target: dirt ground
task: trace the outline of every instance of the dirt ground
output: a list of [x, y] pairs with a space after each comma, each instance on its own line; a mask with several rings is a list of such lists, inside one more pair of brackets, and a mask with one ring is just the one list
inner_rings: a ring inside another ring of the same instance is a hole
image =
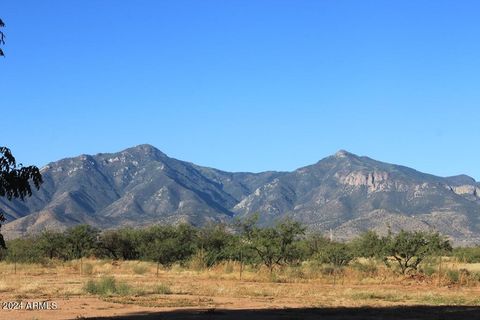
[[[73, 263], [47, 267], [43, 266], [19, 265], [14, 273], [11, 265], [0, 264], [0, 319], [195, 319], [412, 319], [480, 319], [480, 288], [477, 284], [451, 285], [432, 279], [416, 279], [388, 278], [378, 274], [373, 277], [352, 273], [334, 281], [331, 277], [310, 278], [306, 275], [295, 277], [289, 274], [287, 278], [270, 279], [260, 272], [245, 272], [241, 281], [235, 268], [220, 268], [204, 271], [194, 271], [182, 269], [161, 270], [157, 278], [154, 265], [137, 262], [112, 263], [108, 261], [92, 261], [85, 263], [81, 274], [78, 264]], [[113, 276], [118, 282], [128, 284], [130, 292], [124, 294], [89, 294], [84, 287], [88, 280], [98, 280], [106, 276]]]
[[268, 305], [258, 302], [241, 300], [237, 301], [231, 300], [223, 304], [219, 301], [217, 307], [206, 308], [190, 307], [179, 308], [155, 307], [150, 307], [128, 304], [107, 302], [97, 298], [87, 297], [77, 297], [68, 299], [54, 299], [58, 305], [58, 310], [0, 310], [0, 319], [126, 319], [142, 319], [146, 320], [155, 319], [248, 319], [252, 320], [259, 319], [344, 319], [358, 320], [363, 319], [450, 319], [480, 319], [480, 308], [473, 306], [406, 306], [384, 307], [342, 307], [304, 308], [292, 305], [286, 305], [279, 307], [274, 304]]

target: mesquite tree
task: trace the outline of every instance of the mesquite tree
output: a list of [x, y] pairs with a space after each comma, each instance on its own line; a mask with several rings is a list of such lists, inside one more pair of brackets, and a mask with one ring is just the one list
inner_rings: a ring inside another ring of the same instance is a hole
[[[31, 166], [25, 167], [21, 164], [17, 164], [15, 159], [10, 150], [5, 147], [0, 147], [0, 197], [5, 197], [9, 200], [15, 199], [17, 198], [23, 200], [32, 195], [32, 188], [31, 183], [33, 183], [34, 187], [38, 189], [43, 182], [40, 170], [35, 166]], [[0, 208], [0, 228], [2, 223], [6, 221], [4, 213]], [[0, 247], [6, 248], [3, 237], [0, 233]]]

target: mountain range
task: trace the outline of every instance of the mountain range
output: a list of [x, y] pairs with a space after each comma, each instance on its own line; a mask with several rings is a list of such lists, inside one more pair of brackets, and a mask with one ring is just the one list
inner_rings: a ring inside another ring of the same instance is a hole
[[447, 236], [457, 245], [480, 244], [480, 184], [467, 175], [440, 177], [420, 172], [410, 168], [378, 161], [342, 150], [311, 165], [289, 172], [268, 171], [259, 173], [227, 172], [171, 158], [151, 145], [141, 145], [116, 153], [103, 153], [95, 155], [82, 155], [50, 163], [41, 169], [45, 184], [25, 201], [0, 199], [0, 208], [6, 212], [7, 223], [1, 230], [8, 239], [48, 229], [62, 230], [74, 225], [86, 223], [102, 229], [130, 226], [141, 227], [159, 223], [173, 224], [183, 222], [199, 225], [215, 222], [229, 222], [258, 213], [262, 225], [271, 225], [283, 218], [290, 217], [303, 223], [308, 229], [332, 234], [336, 240], [347, 240], [366, 230], [375, 230], [380, 233], [401, 230], [435, 230]]

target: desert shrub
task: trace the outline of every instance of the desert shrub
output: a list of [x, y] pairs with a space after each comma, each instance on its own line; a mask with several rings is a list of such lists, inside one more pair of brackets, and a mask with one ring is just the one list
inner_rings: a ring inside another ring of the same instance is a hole
[[274, 272], [270, 273], [269, 273], [268, 277], [268, 281], [269, 281], [273, 283], [287, 283], [288, 281], [286, 277], [284, 276], [282, 276]]
[[32, 237], [27, 237], [25, 238], [20, 238], [12, 240], [7, 242], [7, 247], [6, 251], [5, 260], [9, 262], [34, 263], [44, 263], [46, 259], [42, 253], [36, 245], [35, 239]]
[[378, 268], [375, 262], [375, 261], [368, 260], [365, 264], [359, 261], [356, 261], [350, 265], [353, 269], [358, 271], [365, 275], [372, 277], [376, 275], [378, 272]]
[[228, 274], [233, 273], [234, 271], [234, 263], [231, 261], [227, 261], [225, 265], [224, 272]]
[[187, 264], [189, 268], [193, 270], [198, 271], [204, 270], [207, 266], [207, 260], [206, 255], [204, 250], [199, 250], [194, 254], [192, 255]]
[[61, 259], [65, 260], [67, 257], [67, 243], [66, 238], [64, 233], [56, 231], [46, 230], [36, 237], [36, 245], [44, 257], [51, 259]]
[[115, 286], [115, 293], [119, 295], [124, 296], [131, 294], [132, 294], [132, 289], [130, 285], [129, 285], [125, 282], [117, 282]]
[[376, 232], [372, 231], [368, 231], [361, 234], [356, 238], [352, 240], [350, 244], [353, 252], [356, 257], [363, 257], [367, 258], [376, 257], [381, 257], [384, 251], [385, 244], [383, 240], [378, 236]]
[[340, 268], [346, 266], [353, 258], [353, 254], [350, 248], [346, 244], [340, 243], [331, 242], [321, 249], [320, 250], [316, 257], [321, 263], [330, 264], [336, 268]]
[[317, 233], [309, 233], [305, 238], [300, 240], [298, 246], [301, 251], [302, 256], [302, 260], [310, 260], [318, 254], [324, 247], [330, 243], [330, 241], [322, 235]]
[[133, 272], [136, 274], [141, 275], [145, 274], [148, 270], [148, 267], [140, 263], [136, 263], [132, 268]]
[[298, 222], [288, 219], [279, 222], [273, 227], [269, 227], [261, 228], [257, 226], [258, 215], [239, 223], [239, 228], [241, 232], [242, 238], [247, 247], [255, 252], [260, 260], [269, 270], [271, 275], [276, 266], [298, 264], [301, 259], [301, 251], [299, 247], [299, 239], [305, 232], [305, 228]]
[[310, 278], [314, 278], [319, 274], [321, 274], [321, 271], [323, 267], [323, 265], [316, 260], [311, 260], [304, 262], [303, 267], [304, 271], [305, 269], [305, 274]]
[[138, 259], [140, 254], [139, 251], [139, 239], [140, 235], [144, 230], [138, 230], [131, 228], [123, 228], [121, 229], [104, 231], [100, 236], [100, 240], [95, 253], [97, 257], [130, 260]]
[[425, 266], [424, 264], [420, 270], [420, 271], [427, 276], [433, 276], [437, 271], [437, 267], [434, 265], [430, 264], [426, 264]]
[[475, 246], [477, 247], [466, 247], [456, 248], [453, 250], [453, 254], [460, 262], [469, 263], [480, 263], [480, 246]]
[[194, 254], [196, 246], [196, 237], [197, 229], [189, 225], [184, 224], [176, 226], [163, 226], [157, 225], [144, 230], [139, 235], [139, 248], [140, 258], [146, 260], [155, 261], [159, 265], [169, 266], [177, 262], [185, 262]]
[[114, 295], [127, 295], [132, 292], [132, 288], [127, 284], [123, 282], [117, 282], [114, 277], [109, 276], [107, 277], [103, 277], [96, 281], [92, 279], [88, 280], [84, 287], [84, 289], [87, 293], [105, 296]]
[[168, 285], [161, 283], [154, 287], [153, 293], [158, 294], [164, 294], [169, 295], [167, 294], [172, 294], [172, 290], [171, 289]]
[[236, 237], [229, 232], [224, 224], [210, 224], [198, 230], [198, 237], [196, 245], [203, 253], [204, 262], [208, 268], [220, 262], [236, 257]]
[[305, 279], [306, 277], [306, 275], [302, 267], [297, 266], [287, 267], [285, 274], [290, 279]]
[[451, 270], [447, 270], [445, 274], [448, 280], [452, 283], [458, 283], [460, 279], [460, 272], [457, 270], [453, 270], [449, 269]]
[[79, 225], [66, 230], [64, 235], [66, 244], [66, 253], [69, 258], [74, 259], [79, 259], [87, 256], [93, 253], [97, 246], [97, 238], [99, 234], [99, 230], [92, 227], [88, 225]]
[[321, 274], [326, 276], [330, 276], [335, 274], [336, 269], [332, 266], [326, 265], [328, 266], [323, 266], [319, 269]]
[[94, 267], [93, 266], [91, 263], [87, 263], [83, 264], [82, 268], [82, 272], [85, 274], [89, 275], [93, 274]]

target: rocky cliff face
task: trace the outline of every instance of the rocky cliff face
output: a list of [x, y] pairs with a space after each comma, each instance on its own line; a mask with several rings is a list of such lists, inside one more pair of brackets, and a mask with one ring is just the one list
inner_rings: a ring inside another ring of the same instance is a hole
[[314, 164], [290, 172], [232, 173], [204, 167], [171, 158], [150, 145], [142, 145], [113, 154], [83, 155], [49, 164], [42, 171], [45, 182], [40, 191], [25, 202], [0, 200], [0, 206], [7, 214], [8, 223], [3, 228], [8, 238], [49, 228], [62, 229], [80, 223], [88, 223], [101, 228], [109, 228], [128, 225], [143, 226], [155, 223], [172, 223], [185, 222], [200, 225], [213, 221], [227, 222], [259, 212], [261, 223], [268, 225], [287, 215], [306, 224], [309, 228], [326, 232], [332, 229], [336, 239], [348, 239], [362, 231], [373, 229], [383, 234], [388, 229], [408, 229], [437, 230], [449, 236], [458, 244], [480, 243], [480, 185], [473, 179], [465, 175], [445, 178], [428, 175], [406, 167], [389, 164], [341, 151]]

